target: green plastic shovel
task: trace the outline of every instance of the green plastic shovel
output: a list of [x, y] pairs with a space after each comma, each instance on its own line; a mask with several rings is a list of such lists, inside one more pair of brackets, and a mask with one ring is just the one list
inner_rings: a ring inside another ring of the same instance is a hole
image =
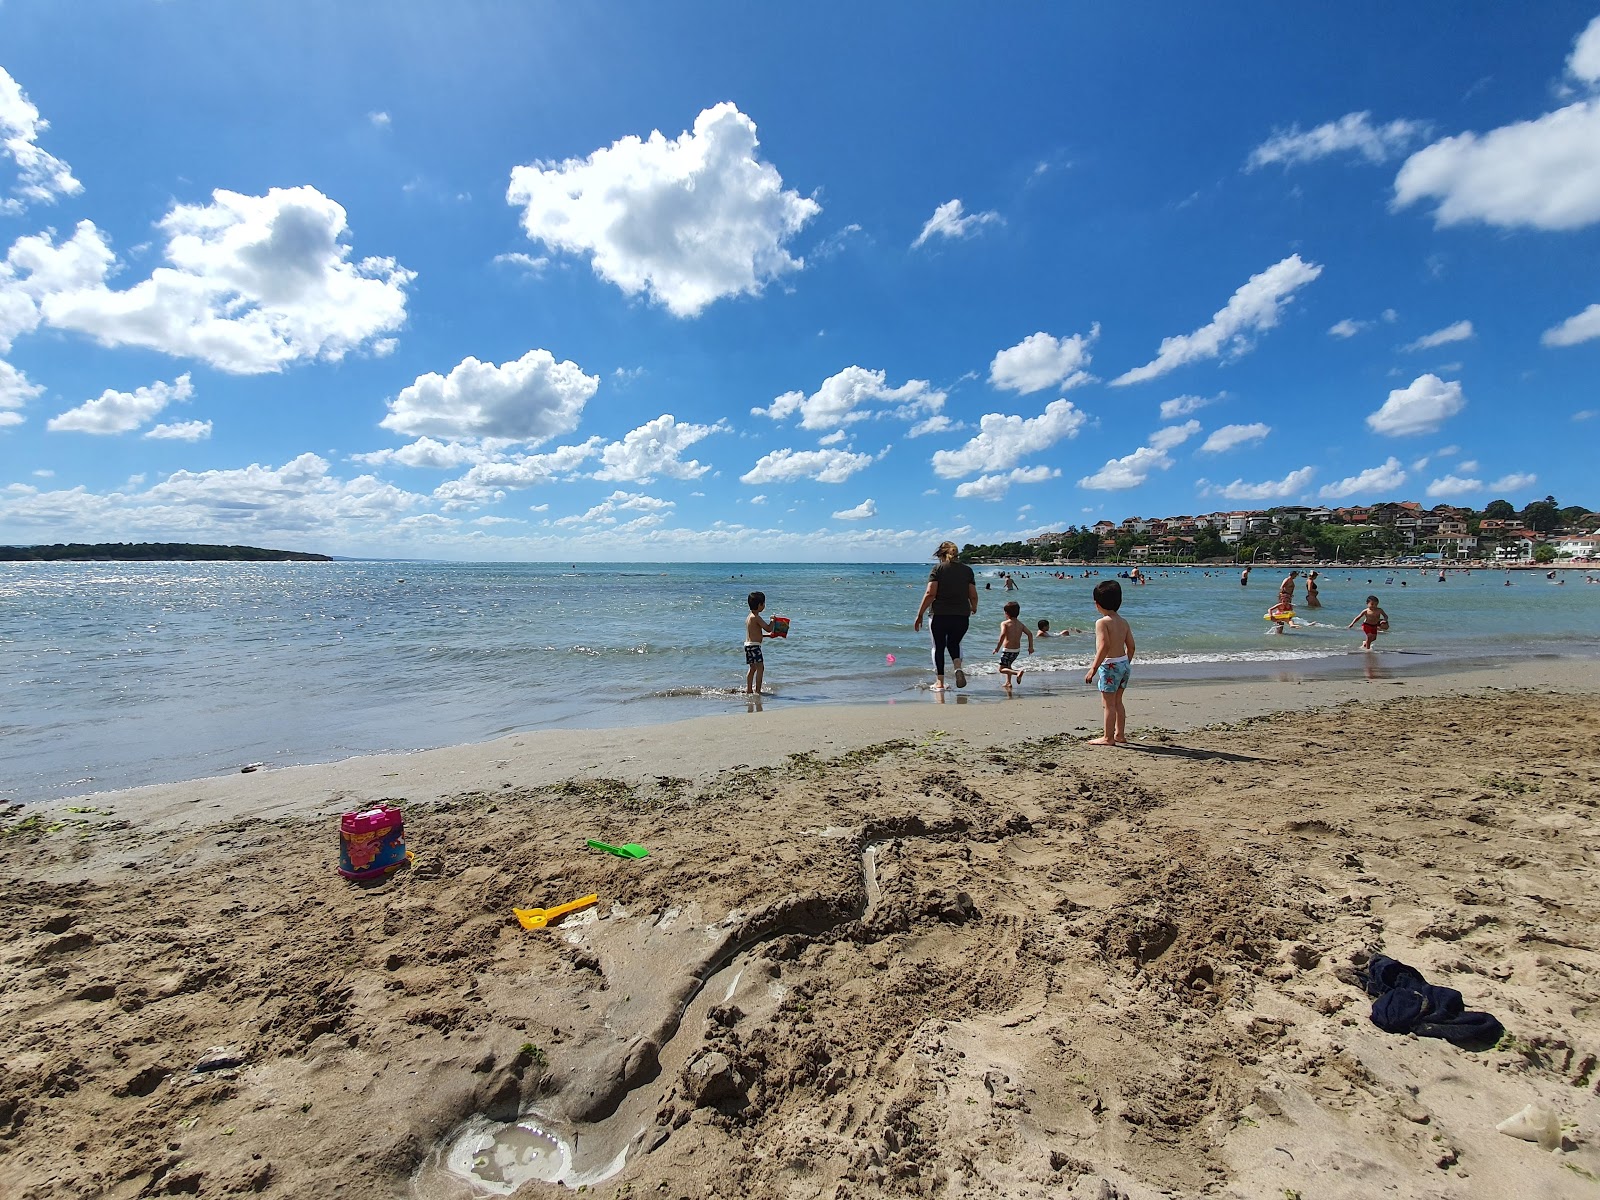
[[601, 850], [622, 857], [634, 859], [642, 859], [650, 853], [648, 849], [641, 845], [632, 843], [619, 846], [608, 844], [594, 839], [590, 839], [586, 841], [589, 847]]

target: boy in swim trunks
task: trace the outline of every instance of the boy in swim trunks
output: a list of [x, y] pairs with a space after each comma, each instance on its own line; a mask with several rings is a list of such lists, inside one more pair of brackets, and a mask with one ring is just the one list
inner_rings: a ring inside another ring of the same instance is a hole
[[1096, 656], [1084, 680], [1085, 684], [1094, 682], [1101, 694], [1104, 712], [1104, 732], [1102, 737], [1090, 740], [1089, 745], [1126, 744], [1126, 718], [1123, 696], [1129, 681], [1135, 644], [1129, 623], [1118, 614], [1122, 600], [1120, 585], [1113, 579], [1096, 584], [1092, 595], [1100, 615], [1095, 626]]
[[747, 600], [750, 612], [746, 619], [744, 649], [747, 672], [746, 694], [761, 694], [764, 671], [764, 657], [761, 644], [762, 639], [775, 636], [772, 624], [760, 616], [765, 606], [766, 597], [762, 591], [756, 591], [749, 594]]
[[1388, 631], [1389, 619], [1385, 611], [1379, 606], [1378, 597], [1370, 594], [1367, 598], [1367, 607], [1350, 622], [1347, 628], [1352, 628], [1357, 622], [1361, 622], [1365, 638], [1362, 649], [1369, 650], [1373, 648], [1376, 637], [1380, 632]]
[[1006, 618], [1000, 627], [995, 652], [1001, 653], [1000, 672], [1004, 681], [1003, 686], [1007, 690], [1022, 678], [1024, 671], [1013, 666], [1019, 656], [1023, 635], [1028, 638], [1028, 652], [1031, 656], [1034, 651], [1034, 636], [1019, 619], [1020, 605], [1013, 600], [1002, 607]]

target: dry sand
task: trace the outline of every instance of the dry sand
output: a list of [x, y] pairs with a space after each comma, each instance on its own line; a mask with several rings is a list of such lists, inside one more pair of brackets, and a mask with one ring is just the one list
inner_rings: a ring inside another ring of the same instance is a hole
[[[1138, 748], [1093, 750], [1070, 731], [1094, 721], [1092, 700], [769, 713], [652, 729], [529, 736], [484, 746], [111, 794], [9, 826], [0, 842], [0, 910], [12, 935], [0, 953], [0, 1197], [229, 1195], [463, 1198], [474, 1193], [442, 1170], [440, 1149], [468, 1117], [529, 1113], [576, 1144], [575, 1174], [598, 1196], [1371, 1197], [1593, 1197], [1600, 1188], [1596, 869], [1600, 702], [1587, 664], [1544, 665], [1545, 687], [1486, 691], [1486, 676], [1158, 689], [1129, 694]], [[1509, 1037], [1484, 1052], [1378, 1031], [1340, 968], [1380, 948], [1502, 1018]], [[331, 813], [383, 798], [404, 802], [415, 867], [373, 887], [339, 880]], [[1533, 1101], [1550, 1107], [1565, 1125], [1555, 1151], [1498, 1134], [1494, 1124]], [[521, 929], [510, 910], [593, 893], [601, 904], [540, 932]], [[646, 843], [651, 857], [629, 862], [583, 848], [585, 836]], [[561, 1185], [527, 1183], [518, 1196], [572, 1195]]]

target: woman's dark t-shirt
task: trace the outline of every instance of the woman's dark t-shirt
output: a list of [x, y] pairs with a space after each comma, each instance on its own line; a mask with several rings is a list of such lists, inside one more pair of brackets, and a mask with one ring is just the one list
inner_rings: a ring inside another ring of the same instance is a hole
[[937, 593], [931, 607], [931, 614], [937, 616], [968, 616], [971, 612], [969, 588], [975, 587], [975, 575], [970, 567], [958, 561], [938, 563], [930, 572], [929, 580], [938, 584]]

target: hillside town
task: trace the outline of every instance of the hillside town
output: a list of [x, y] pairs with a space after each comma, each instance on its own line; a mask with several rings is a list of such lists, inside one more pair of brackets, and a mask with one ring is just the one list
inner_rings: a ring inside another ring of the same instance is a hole
[[1444, 503], [1429, 508], [1410, 500], [1333, 508], [1286, 505], [1257, 510], [1232, 510], [1149, 518], [1134, 516], [1039, 534], [1022, 541], [964, 547], [965, 558], [1066, 562], [1105, 559], [1178, 563], [1236, 559], [1342, 561], [1420, 557], [1442, 561], [1529, 565], [1564, 562], [1589, 563], [1600, 561], [1600, 514], [1579, 506], [1561, 507], [1549, 496], [1519, 510], [1500, 499], [1480, 511]]

